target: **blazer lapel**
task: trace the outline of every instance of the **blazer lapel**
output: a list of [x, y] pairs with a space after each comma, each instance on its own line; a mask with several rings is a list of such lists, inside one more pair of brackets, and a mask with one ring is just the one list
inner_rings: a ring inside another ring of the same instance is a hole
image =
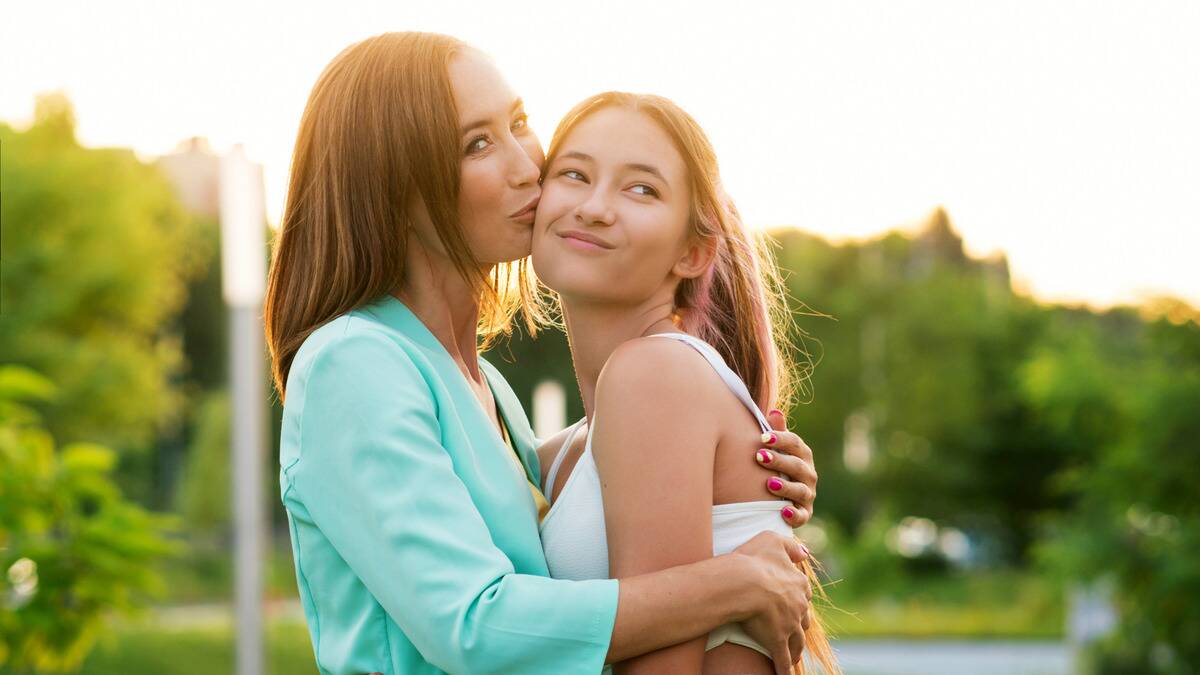
[[[446, 385], [452, 388], [456, 399], [461, 401], [458, 413], [469, 425], [472, 435], [485, 440], [507, 453], [507, 446], [460, 371], [444, 347], [412, 311], [397, 298], [388, 294], [374, 301], [368, 309], [376, 312], [380, 319], [419, 342], [426, 350]], [[517, 398], [504, 378], [490, 363], [480, 356], [480, 363], [501, 415], [508, 429], [518, 456], [530, 482], [540, 488], [540, 466], [529, 421]]]
[[481, 357], [480, 363], [487, 377], [502, 418], [508, 429], [516, 452], [525, 470], [528, 480], [540, 489], [540, 481], [541, 471], [533, 434], [530, 423], [517, 397], [503, 377], [493, 366]]

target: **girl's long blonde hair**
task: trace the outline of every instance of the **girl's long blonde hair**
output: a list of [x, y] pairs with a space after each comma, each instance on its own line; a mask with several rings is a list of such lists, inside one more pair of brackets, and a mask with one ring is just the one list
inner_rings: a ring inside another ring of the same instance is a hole
[[[559, 123], [548, 150], [545, 166], [549, 167], [572, 130], [589, 115], [605, 108], [625, 108], [648, 116], [668, 135], [688, 170], [692, 200], [689, 222], [691, 236], [716, 248], [714, 262], [702, 276], [681, 281], [674, 298], [676, 320], [682, 329], [713, 345], [728, 364], [746, 384], [757, 405], [765, 414], [772, 406], [786, 411], [800, 391], [807, 397], [812, 360], [804, 350], [796, 347], [804, 341], [788, 310], [786, 289], [765, 236], [747, 229], [733, 203], [723, 189], [715, 151], [699, 124], [675, 103], [660, 96], [611, 91], [594, 95], [577, 104]], [[804, 638], [807, 657], [828, 675], [841, 674], [824, 629], [814, 610], [811, 625]], [[826, 598], [814, 569], [815, 560], [800, 564], [821, 598]], [[805, 672], [802, 662], [798, 672]]]

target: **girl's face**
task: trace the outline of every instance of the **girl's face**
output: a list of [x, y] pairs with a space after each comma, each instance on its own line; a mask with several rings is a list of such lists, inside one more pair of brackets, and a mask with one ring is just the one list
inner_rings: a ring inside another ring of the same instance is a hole
[[534, 229], [532, 263], [540, 280], [564, 298], [630, 304], [671, 298], [680, 279], [700, 275], [707, 260], [697, 245], [689, 243], [690, 188], [685, 163], [666, 133], [646, 115], [624, 108], [608, 107], [590, 114], [572, 129], [546, 172]]
[[[453, 59], [447, 68], [459, 117], [461, 170], [458, 212], [468, 247], [479, 262], [487, 266], [517, 260], [529, 255], [534, 217], [541, 191], [538, 180], [545, 155], [536, 136], [528, 125], [522, 103], [489, 59], [475, 50], [467, 49]], [[426, 243], [441, 250], [440, 241], [422, 235]]]

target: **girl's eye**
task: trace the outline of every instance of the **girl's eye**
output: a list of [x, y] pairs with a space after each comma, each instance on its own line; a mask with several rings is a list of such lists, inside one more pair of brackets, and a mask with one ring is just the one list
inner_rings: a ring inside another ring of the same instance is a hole
[[633, 185], [631, 189], [636, 190], [640, 189], [644, 191], [637, 193], [646, 196], [656, 197], [660, 194], [653, 187], [643, 184]]
[[479, 136], [469, 142], [466, 148], [466, 155], [475, 154], [487, 148], [490, 143], [489, 139], [485, 136]]

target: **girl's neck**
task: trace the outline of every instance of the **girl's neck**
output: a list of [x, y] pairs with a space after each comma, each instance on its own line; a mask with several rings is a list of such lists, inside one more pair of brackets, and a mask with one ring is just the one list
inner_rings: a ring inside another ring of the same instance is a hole
[[[431, 253], [414, 238], [408, 242], [405, 279], [392, 293], [405, 304], [439, 341], [467, 376], [479, 384], [485, 383], [478, 365], [478, 339], [479, 301], [477, 289], [460, 274], [450, 260], [439, 254]], [[482, 270], [485, 278], [491, 273], [489, 268]]]
[[587, 419], [591, 420], [594, 412], [596, 384], [601, 371], [611, 355], [619, 345], [629, 340], [648, 335], [679, 330], [672, 321], [673, 304], [668, 294], [635, 306], [624, 304], [600, 303], [564, 297], [560, 298], [576, 376]]

